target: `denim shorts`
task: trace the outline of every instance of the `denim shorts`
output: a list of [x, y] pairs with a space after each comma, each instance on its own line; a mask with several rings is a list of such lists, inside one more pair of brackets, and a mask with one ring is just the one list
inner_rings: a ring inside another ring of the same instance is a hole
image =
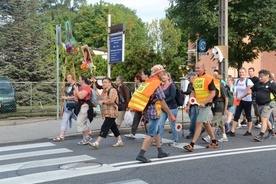
[[236, 106], [234, 105], [230, 107], [229, 106], [228, 111], [231, 112], [233, 114], [235, 114], [236, 108]]
[[147, 135], [153, 137], [155, 137], [158, 133], [159, 135], [159, 119], [150, 119], [148, 122], [148, 131]]

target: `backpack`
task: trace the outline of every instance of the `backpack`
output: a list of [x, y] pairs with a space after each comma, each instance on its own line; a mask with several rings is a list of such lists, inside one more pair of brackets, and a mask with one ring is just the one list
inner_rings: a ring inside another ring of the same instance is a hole
[[[237, 85], [240, 80], [240, 78], [238, 78], [235, 84], [236, 87]], [[248, 79], [247, 77], [245, 82], [246, 88], [248, 83]]]
[[228, 98], [228, 107], [232, 107], [234, 102], [234, 95], [229, 86], [227, 85], [225, 86], [226, 92], [226, 94]]
[[182, 90], [180, 89], [175, 85], [176, 89], [176, 93], [175, 98], [176, 104], [179, 106], [183, 106], [184, 104], [185, 96]]
[[108, 97], [110, 93], [110, 90], [113, 88], [116, 90], [117, 94], [118, 98], [119, 96], [118, 103], [115, 101], [115, 103], [118, 107], [118, 111], [122, 111], [122, 106], [125, 101], [123, 97], [119, 92], [117, 88], [112, 85], [112, 88], [111, 87], [107, 92]]
[[95, 107], [98, 105], [98, 100], [96, 95], [96, 91], [92, 88], [91, 87], [92, 96], [90, 100], [94, 108]]

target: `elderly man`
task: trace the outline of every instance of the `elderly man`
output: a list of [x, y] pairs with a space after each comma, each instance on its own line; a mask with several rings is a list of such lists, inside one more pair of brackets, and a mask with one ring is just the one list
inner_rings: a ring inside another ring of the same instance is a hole
[[156, 145], [158, 152], [158, 158], [161, 158], [169, 156], [169, 153], [166, 153], [162, 151], [160, 137], [159, 126], [158, 122], [160, 117], [161, 112], [161, 108], [165, 111], [173, 122], [177, 121], [176, 120], [176, 117], [172, 114], [167, 105], [164, 99], [165, 99], [165, 95], [160, 85], [162, 77], [164, 74], [163, 72], [165, 71], [162, 65], [156, 65], [152, 67], [151, 72], [151, 77], [147, 80], [145, 82], [145, 87], [143, 91], [152, 91], [154, 92], [150, 94], [146, 94], [144, 95], [149, 95], [150, 97], [148, 104], [144, 110], [143, 113], [146, 120], [148, 120], [148, 126], [149, 124], [148, 132], [143, 142], [142, 147], [139, 153], [135, 159], [144, 163], [151, 162], [151, 161], [144, 156], [145, 153], [149, 147], [154, 137], [156, 144]]
[[198, 77], [194, 80], [193, 85], [193, 90], [191, 93], [190, 97], [195, 97], [197, 102], [199, 105], [198, 115], [196, 125], [195, 133], [193, 138], [190, 144], [183, 147], [186, 151], [193, 152], [194, 150], [194, 145], [198, 139], [201, 133], [202, 128], [202, 124], [203, 124], [206, 130], [212, 141], [211, 141], [210, 145], [205, 148], [216, 148], [218, 147], [218, 143], [211, 128], [210, 121], [213, 119], [208, 115], [211, 114], [212, 99], [215, 97], [216, 93], [216, 88], [214, 82], [213, 77], [205, 73], [205, 66], [203, 62], [198, 62], [195, 67], [195, 71], [196, 71]]

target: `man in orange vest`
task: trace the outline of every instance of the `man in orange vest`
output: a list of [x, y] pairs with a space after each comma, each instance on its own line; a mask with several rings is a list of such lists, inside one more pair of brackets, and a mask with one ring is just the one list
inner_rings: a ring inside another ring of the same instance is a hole
[[[212, 120], [212, 116], [209, 115], [213, 113], [211, 111], [212, 101], [216, 94], [216, 88], [214, 82], [213, 77], [205, 73], [205, 66], [203, 62], [198, 62], [195, 67], [195, 71], [196, 71], [198, 77], [194, 79], [193, 85], [193, 89], [191, 93], [190, 97], [195, 97], [197, 102], [199, 106], [198, 115], [196, 125], [195, 133], [193, 138], [190, 144], [183, 147], [186, 151], [193, 152], [194, 150], [194, 145], [199, 137], [201, 133], [202, 128], [202, 124], [203, 124], [206, 130], [212, 141], [209, 146], [205, 147], [208, 148], [216, 148], [218, 147], [218, 143], [211, 128], [210, 121]], [[189, 104], [188, 107], [186, 108], [189, 108]]]
[[[144, 140], [140, 151], [136, 158], [136, 160], [140, 161], [144, 163], [151, 162], [151, 161], [144, 156], [145, 153], [149, 147], [154, 137], [156, 144], [156, 145], [158, 152], [158, 158], [161, 158], [169, 156], [169, 153], [163, 152], [161, 145], [158, 122], [160, 117], [161, 112], [161, 108], [164, 110], [169, 116], [171, 120], [175, 122], [176, 121], [176, 117], [172, 114], [167, 105], [164, 99], [165, 99], [165, 95], [160, 85], [161, 84], [161, 80], [165, 70], [162, 65], [156, 65], [152, 67], [151, 72], [151, 77], [145, 82], [149, 86], [153, 86], [155, 89], [151, 95], [148, 104], [144, 110], [143, 109], [143, 114], [146, 120], [148, 120], [148, 132]], [[162, 104], [160, 109], [158, 106], [158, 104]], [[159, 80], [159, 86], [158, 84], [157, 86], [158, 82]]]

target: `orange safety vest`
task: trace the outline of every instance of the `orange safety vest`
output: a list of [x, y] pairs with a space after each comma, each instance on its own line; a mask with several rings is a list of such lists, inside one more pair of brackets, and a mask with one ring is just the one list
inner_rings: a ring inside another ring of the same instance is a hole
[[[193, 87], [195, 92], [195, 97], [198, 103], [200, 103], [205, 102], [205, 101], [210, 94], [210, 91], [208, 89], [209, 84], [212, 82], [213, 78], [213, 77], [207, 74], [203, 74], [205, 75], [195, 78], [195, 79], [193, 83]], [[209, 101], [212, 102], [212, 100]]]
[[[138, 111], [143, 111], [147, 105], [149, 101], [150, 97], [159, 86], [160, 86], [161, 82], [157, 75], [146, 80], [133, 94], [128, 104], [128, 108]], [[158, 114], [161, 114], [161, 105], [160, 101], [157, 101], [155, 104], [156, 109]]]
[[221, 97], [221, 93], [220, 89], [221, 81], [219, 79], [213, 78], [215, 86], [218, 90], [219, 94], [218, 92], [218, 98]]

